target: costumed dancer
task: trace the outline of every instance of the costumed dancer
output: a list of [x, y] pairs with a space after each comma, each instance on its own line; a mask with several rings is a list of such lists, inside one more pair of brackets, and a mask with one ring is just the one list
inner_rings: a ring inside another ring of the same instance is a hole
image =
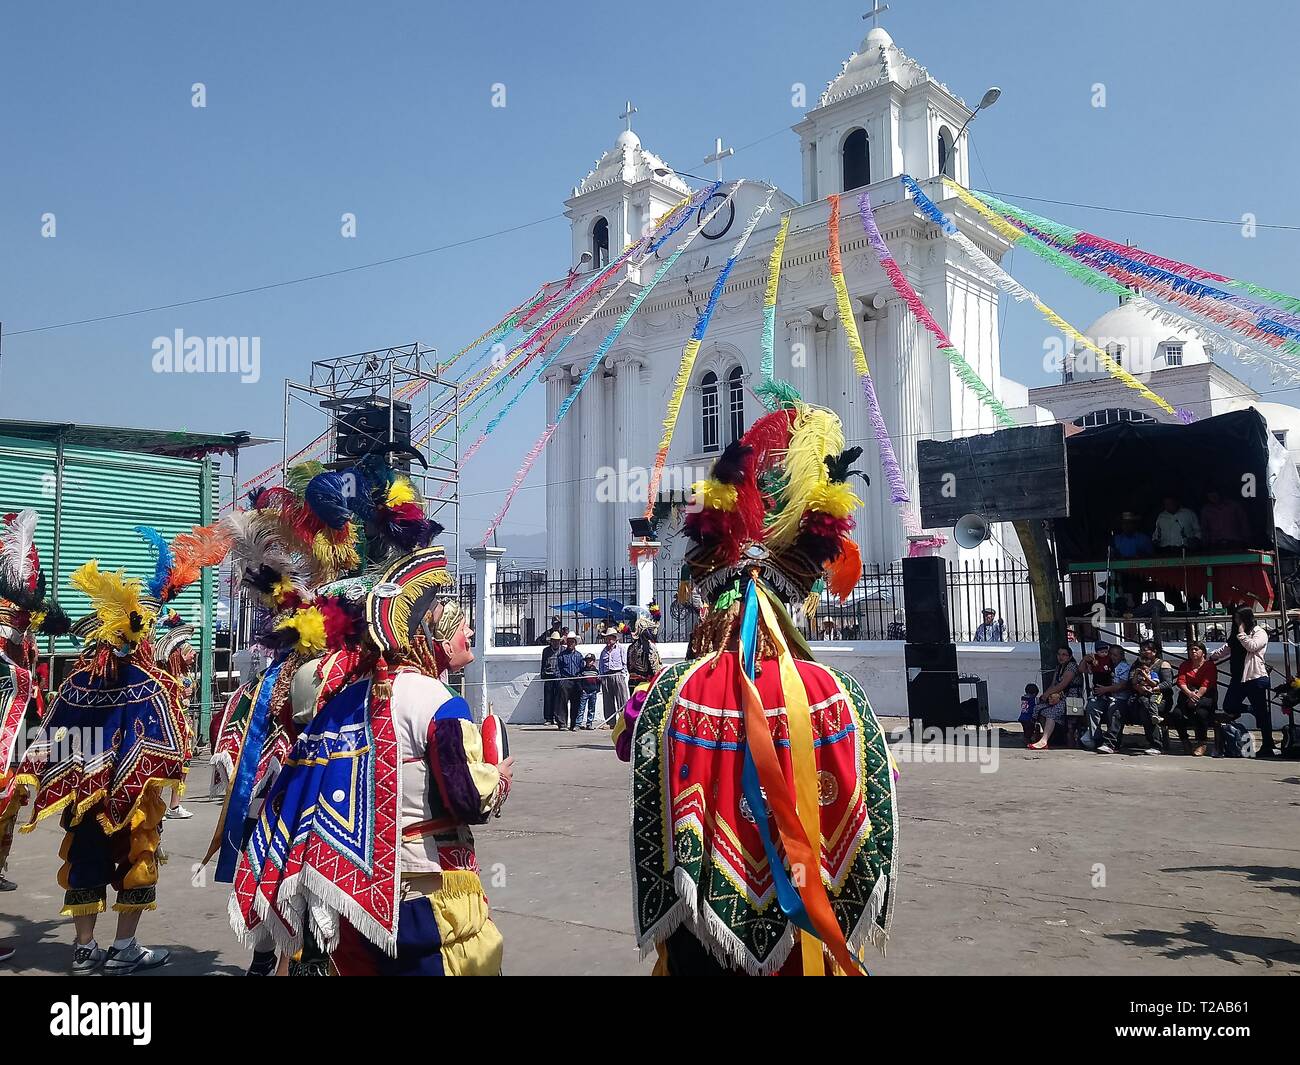
[[896, 892], [896, 812], [893, 771], [885, 737], [857, 680], [817, 662], [782, 604], [802, 602], [823, 575], [831, 592], [845, 599], [857, 582], [861, 557], [849, 533], [860, 501], [846, 481], [860, 449], [844, 450], [843, 428], [832, 412], [799, 401], [765, 416], [718, 457], [709, 479], [694, 486], [697, 509], [684, 518], [692, 580], [712, 609], [694, 631], [689, 661], [665, 668], [632, 698], [614, 738], [621, 755], [633, 762], [632, 869], [635, 935], [642, 952], [658, 951], [657, 974], [860, 974], [863, 945], [885, 946]]
[[[26, 791], [18, 783], [15, 764], [35, 714], [36, 725], [44, 713], [43, 694], [36, 671], [38, 650], [34, 635], [58, 636], [69, 632], [68, 618], [58, 607], [45, 600], [46, 580], [34, 540], [39, 517], [33, 509], [4, 515], [0, 527], [0, 892], [14, 891], [17, 886], [3, 875], [13, 841], [15, 826]], [[14, 951], [0, 945], [0, 961], [8, 960]]]
[[[197, 653], [192, 643], [196, 630], [195, 626], [186, 624], [177, 612], [171, 611], [159, 620], [152, 640], [155, 664], [175, 678], [181, 685], [187, 707], [192, 704], [194, 677], [197, 661]], [[177, 788], [169, 791], [167, 818], [187, 819], [193, 816], [181, 803]], [[187, 728], [188, 753], [192, 758], [195, 735], [193, 728]]]
[[501, 970], [502, 939], [489, 914], [470, 827], [498, 813], [509, 792], [512, 766], [494, 717], [478, 728], [465, 701], [446, 687], [444, 677], [472, 662], [471, 632], [458, 602], [442, 597], [451, 584], [443, 548], [426, 545], [398, 559], [380, 573], [330, 586], [316, 599], [336, 630], [355, 623], [359, 630], [356, 642], [321, 659], [311, 685], [295, 685], [294, 714], [302, 729], [273, 787], [239, 863], [231, 906], [232, 925], [242, 941], [258, 950], [275, 949], [301, 957], [293, 972], [347, 975], [491, 975]]
[[[157, 852], [166, 804], [161, 792], [182, 785], [188, 746], [185, 718], [186, 702], [181, 684], [154, 663], [149, 637], [162, 606], [197, 577], [202, 565], [216, 564], [225, 549], [224, 536], [215, 526], [191, 534], [203, 543], [204, 562], [181, 565], [171, 549], [159, 550], [159, 565], [148, 585], [121, 572], [105, 573], [93, 559], [72, 573], [71, 584], [90, 598], [94, 613], [77, 626], [86, 646], [56, 695], [18, 770], [18, 782], [34, 792], [32, 818], [22, 831], [30, 832], [45, 818], [59, 812], [64, 833], [58, 882], [65, 892], [62, 914], [73, 917], [76, 933], [71, 970], [76, 976], [97, 971], [122, 975], [166, 963], [169, 951], [142, 947], [135, 937], [142, 912], [156, 908]], [[108, 885], [116, 890], [117, 934], [107, 952], [95, 940], [96, 916], [105, 910]]]

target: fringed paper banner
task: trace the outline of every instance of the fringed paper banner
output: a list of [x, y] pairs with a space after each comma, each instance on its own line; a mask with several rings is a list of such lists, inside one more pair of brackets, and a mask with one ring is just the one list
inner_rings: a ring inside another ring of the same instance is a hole
[[[965, 250], [975, 249], [972, 260], [992, 281], [1018, 301], [1031, 301], [1045, 319], [1065, 336], [1091, 351], [1110, 375], [1138, 393], [1166, 413], [1186, 423], [1194, 419], [1190, 411], [1175, 408], [1117, 363], [1115, 359], [1047, 306], [1036, 294], [1024, 287], [984, 254], [972, 242], [966, 241]], [[1026, 235], [996, 215], [962, 187], [953, 182], [952, 186], [962, 200], [983, 216], [1010, 240], [1018, 244], [1027, 239]], [[941, 210], [927, 198], [913, 179], [905, 174], [902, 179], [917, 205], [931, 220], [948, 219]]]
[[524, 324], [525, 315], [530, 316], [551, 303], [563, 291], [567, 291], [572, 285], [577, 272], [570, 272], [566, 285], [551, 296], [547, 295], [545, 285], [523, 305], [515, 309], [503, 320], [454, 354], [447, 362], [440, 364], [440, 372], [444, 374], [471, 350], [486, 342], [484, 350], [470, 363], [463, 368], [462, 373], [467, 374], [475, 369], [498, 342], [503, 337]]
[[[616, 274], [632, 261], [638, 264], [654, 252], [690, 218], [689, 208], [702, 201], [720, 186], [718, 182], [711, 187], [684, 198], [658, 218], [652, 231], [629, 245], [619, 257], [557, 310], [548, 315], [523, 341], [492, 369], [490, 376], [478, 381], [471, 392], [474, 396], [508, 369], [517, 372], [522, 363], [532, 360], [571, 316], [578, 311]], [[462, 462], [482, 445], [482, 438], [494, 431], [501, 420], [596, 312], [629, 280], [625, 273], [613, 290], [606, 292], [596, 306], [561, 343], [558, 348], [541, 362], [502, 411], [492, 421]], [[445, 425], [452, 415], [447, 415], [425, 437]], [[537, 344], [537, 337], [550, 327], [549, 331]]]
[[[702, 231], [733, 198], [745, 181], [741, 180], [734, 183], [728, 193], [718, 204], [681, 242], [661, 265], [648, 283], [638, 291], [616, 321], [614, 326], [593, 354], [586, 368], [557, 410], [554, 417], [523, 462], [501, 508], [491, 521], [480, 544], [486, 547], [504, 519], [515, 495], [526, 478], [536, 460], [581, 391], [636, 311]], [[705, 202], [721, 185], [716, 182], [703, 197]]]
[[[762, 216], [770, 210], [770, 203], [775, 190], [771, 190], [761, 205], [754, 210], [730, 255], [720, 270], [705, 307], [698, 317], [690, 337], [684, 346], [678, 370], [663, 422], [663, 430], [649, 480], [645, 518], [652, 517], [663, 472], [682, 404], [702, 341], [731, 272]], [[779, 271], [779, 250], [784, 242], [784, 233], [788, 226], [788, 217], [783, 220], [777, 239], [776, 263]], [[775, 287], [769, 276], [769, 290], [775, 300]]]
[[1064, 244], [1085, 243], [1093, 247], [1117, 253], [1141, 263], [1200, 281], [1214, 281], [1278, 305], [1293, 315], [1300, 315], [1300, 298], [1243, 280], [1205, 270], [1196, 266], [1148, 252], [1136, 247], [1117, 243], [1095, 234], [1073, 228], [1033, 214], [985, 193], [973, 193], [983, 202], [1002, 214], [1019, 218]]
[[861, 377], [870, 422], [877, 441], [882, 468], [891, 490], [891, 502], [900, 505], [911, 502], [905, 480], [896, 458], [874, 387], [844, 278], [840, 250], [840, 196], [836, 194], [829, 197], [830, 213], [828, 224], [828, 262], [830, 275], [836, 298], [839, 316], [854, 361], [855, 371]]
[[[1081, 245], [1068, 245], [1068, 228], [1004, 204], [1010, 213], [1005, 220], [988, 216], [990, 221], [1015, 228], [1006, 231], [1010, 238], [1081, 283], [1105, 293], [1125, 299], [1171, 328], [1190, 330], [1210, 346], [1254, 366], [1264, 359], [1286, 378], [1294, 380], [1300, 377], [1300, 343], [1264, 330], [1215, 300], [1196, 297], [1160, 281], [1140, 277], [1109, 261], [1104, 265], [1095, 264]], [[1230, 336], [1220, 331], [1218, 325], [1233, 329], [1263, 347], [1252, 347], [1237, 336]], [[1147, 297], [1156, 295], [1177, 307], [1177, 313]], [[1141, 289], [1143, 296], [1134, 296], [1134, 288]]]
[[[593, 307], [552, 352], [539, 362], [515, 394], [497, 413], [466, 452], [461, 461], [462, 466], [471, 459], [519, 401], [532, 384], [553, 364], [587, 324], [613, 299], [630, 279], [626, 274], [618, 283], [605, 292]], [[661, 234], [662, 224], [676, 213], [676, 208], [663, 216], [652, 237], [641, 241], [642, 253], [637, 261], [638, 265], [646, 260], [680, 229], [691, 216], [689, 212], [682, 211]], [[705, 202], [722, 184], [715, 183], [702, 193], [698, 193], [687, 202]]]
[[[775, 319], [780, 273], [784, 249], [791, 217], [787, 214], [782, 217], [769, 261], [768, 275], [764, 298], [764, 318], [761, 341], [761, 378], [764, 385], [774, 381], [775, 341]], [[775, 406], [766, 404], [771, 411]]]
[[915, 318], [934, 337], [938, 349], [949, 362], [962, 384], [991, 411], [1002, 426], [1015, 426], [1016, 421], [991, 389], [983, 380], [933, 317], [904, 275], [891, 254], [877, 224], [869, 196], [863, 192], [858, 201], [860, 219], [869, 242], [896, 292], [904, 301]]

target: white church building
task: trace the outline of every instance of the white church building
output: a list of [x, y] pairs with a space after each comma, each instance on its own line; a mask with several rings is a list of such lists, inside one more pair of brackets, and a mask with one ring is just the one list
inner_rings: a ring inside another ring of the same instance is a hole
[[[776, 374], [794, 384], [807, 400], [834, 409], [844, 421], [846, 440], [865, 449], [860, 465], [871, 478], [857, 532], [865, 561], [887, 563], [906, 554], [907, 539], [881, 470], [859, 380], [837, 315], [827, 259], [828, 193], [855, 192], [842, 203], [841, 246], [846, 281], [885, 420], [915, 500], [915, 441], [995, 429], [993, 416], [965, 389], [884, 276], [856, 215], [857, 190], [868, 188], [885, 239], [902, 270], [963, 354], [1006, 405], [1033, 422], [1046, 416], [1028, 407], [1028, 389], [1003, 377], [998, 342], [998, 293], [949, 240], [904, 198], [898, 175], [911, 173], [992, 259], [1001, 259], [1007, 244], [935, 180], [942, 172], [967, 185], [968, 133], [953, 144], [973, 110], [876, 27], [798, 124], [804, 185], [798, 198], [780, 190], [729, 279], [699, 354], [672, 445], [665, 487], [686, 486], [705, 473], [716, 455], [763, 411], [751, 391], [758, 382], [764, 285], [780, 212], [791, 211], [777, 306]], [[645, 510], [644, 481], [633, 472], [652, 464], [680, 357], [719, 270], [769, 185], [747, 182], [643, 304], [563, 422], [546, 453], [549, 569], [626, 568], [630, 519]], [[597, 270], [688, 190], [687, 184], [628, 128], [575, 188], [565, 207], [572, 224], [572, 263]], [[629, 292], [614, 300], [568, 349], [546, 377], [548, 421], [629, 298]], [[652, 259], [627, 288], [649, 278], [657, 263]]]
[[[797, 198], [780, 189], [728, 281], [698, 356], [672, 444], [665, 489], [686, 489], [706, 473], [716, 455], [763, 412], [757, 400], [764, 286], [780, 213], [791, 212], [776, 314], [776, 375], [791, 382], [805, 398], [839, 413], [848, 443], [864, 447], [859, 465], [871, 477], [856, 530], [864, 561], [884, 565], [907, 554], [907, 540], [898, 508], [891, 504], [859, 381], [838, 316], [827, 259], [828, 194], [853, 192], [842, 203], [841, 250], [846, 282], [887, 428], [914, 501], [917, 497], [916, 442], [995, 430], [994, 417], [963, 386], [886, 278], [865, 238], [855, 207], [859, 190], [868, 189], [884, 237], [905, 276], [969, 363], [1019, 421], [1026, 424], [1057, 420], [1079, 427], [1150, 417], [1142, 400], [1075, 351], [1066, 353], [1061, 383], [1031, 388], [1002, 376], [998, 327], [999, 292], [949, 239], [906, 199], [898, 177], [908, 173], [986, 254], [999, 261], [1009, 245], [977, 215], [943, 190], [940, 174], [967, 186], [971, 108], [876, 26], [794, 129], [800, 140], [803, 185]], [[746, 221], [771, 186], [758, 181], [746, 183], [643, 304], [561, 425], [546, 452], [548, 569], [620, 569], [628, 567], [629, 524], [645, 510], [645, 468], [652, 464], [681, 355], [711, 288]], [[1086, 332], [1134, 372], [1149, 373], [1152, 389], [1200, 418], [1249, 405], [1259, 408], [1286, 449], [1300, 449], [1300, 410], [1268, 402], [1216, 362], [1196, 334], [1164, 325], [1131, 300], [1103, 314]], [[598, 270], [690, 189], [669, 164], [643, 146], [629, 124], [567, 199], [574, 267]], [[653, 257], [572, 344], [545, 376], [548, 423], [634, 291], [660, 263]], [[1021, 553], [1015, 534], [1005, 527], [971, 553], [949, 541], [942, 553], [967, 560]], [[670, 539], [659, 564], [674, 565], [686, 545]], [[685, 228], [657, 254], [669, 254]], [[700, 220], [717, 204], [700, 207]]]

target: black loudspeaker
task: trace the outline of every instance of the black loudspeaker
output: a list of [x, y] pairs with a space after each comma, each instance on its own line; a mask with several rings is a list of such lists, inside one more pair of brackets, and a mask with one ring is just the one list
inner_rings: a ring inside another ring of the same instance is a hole
[[909, 719], [921, 721], [923, 727], [955, 728], [964, 723], [959, 694], [956, 645], [949, 643], [909, 643], [905, 645], [905, 657]]
[[371, 402], [346, 410], [339, 416], [337, 426], [337, 452], [340, 459], [358, 459], [371, 452], [376, 445], [391, 443], [400, 448], [411, 446], [410, 404], [395, 401], [392, 405], [392, 433], [390, 441], [389, 408], [387, 402]]
[[946, 572], [946, 560], [939, 556], [903, 558], [902, 565], [904, 601], [907, 640], [911, 643], [928, 644], [944, 644], [952, 642], [949, 622]]

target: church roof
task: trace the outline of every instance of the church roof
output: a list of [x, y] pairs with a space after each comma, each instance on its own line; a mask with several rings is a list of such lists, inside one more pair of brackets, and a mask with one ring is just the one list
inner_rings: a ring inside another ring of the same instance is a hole
[[870, 30], [857, 51], [845, 61], [839, 75], [830, 82], [818, 101], [819, 108], [870, 90], [891, 80], [906, 89], [928, 82], [937, 85], [964, 106], [964, 102], [945, 85], [931, 76], [925, 67], [902, 51], [883, 28], [877, 26]]
[[1150, 355], [1156, 352], [1161, 344], [1172, 342], [1184, 344], [1184, 364], [1210, 361], [1200, 336], [1190, 328], [1177, 326], [1161, 320], [1154, 308], [1145, 300], [1127, 300], [1105, 312], [1083, 331], [1088, 338], [1103, 348], [1113, 344], [1120, 344], [1130, 351]]
[[[644, 148], [636, 134], [629, 129], [621, 132], [614, 146], [595, 162], [593, 168], [574, 190], [574, 197], [619, 183], [633, 184], [648, 180], [655, 180], [683, 195], [689, 194], [689, 188], [660, 157]], [[661, 176], [655, 174], [655, 169], [668, 168], [671, 173]]]

